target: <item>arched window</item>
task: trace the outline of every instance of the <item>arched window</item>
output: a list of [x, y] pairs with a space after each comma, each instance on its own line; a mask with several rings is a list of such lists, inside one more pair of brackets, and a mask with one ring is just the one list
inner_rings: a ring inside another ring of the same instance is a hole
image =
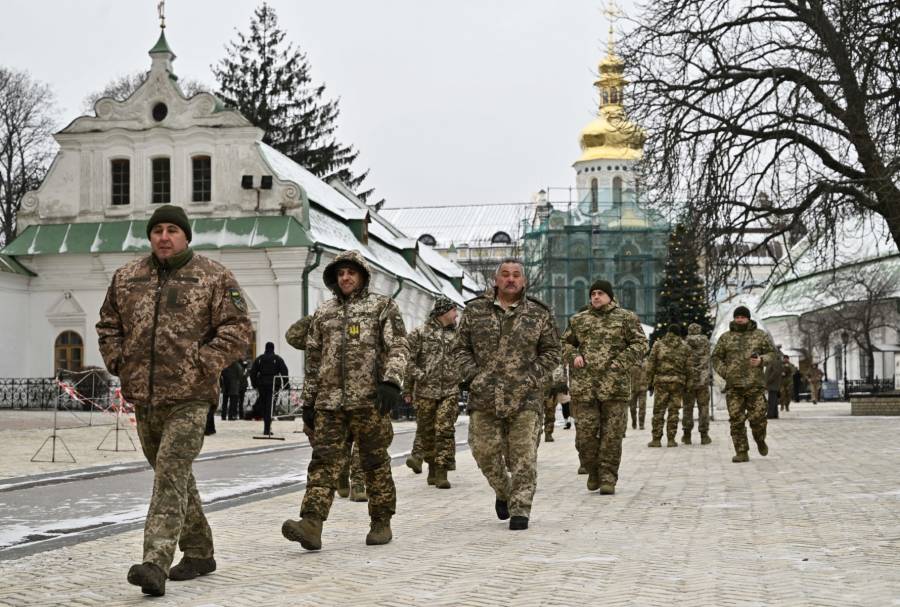
[[204, 155], [199, 155], [192, 158], [192, 202], [207, 202], [211, 201], [211, 160], [210, 156]]
[[436, 239], [430, 234], [425, 233], [421, 235], [418, 239], [418, 241], [425, 245], [433, 247], [436, 246]]
[[623, 179], [617, 176], [613, 178], [612, 187], [612, 197], [614, 205], [620, 205], [622, 202]]
[[621, 290], [620, 304], [624, 308], [631, 311], [636, 311], [636, 288], [634, 283], [626, 283]]
[[81, 371], [83, 367], [83, 342], [81, 336], [77, 333], [73, 331], [65, 331], [56, 338], [54, 349], [55, 373], [56, 374], [63, 370], [72, 371]]
[[597, 178], [592, 178], [591, 183], [591, 212], [594, 213], [598, 211], [598, 182]]
[[171, 180], [170, 159], [167, 157], [161, 157], [151, 159], [151, 202], [154, 204], [167, 204], [171, 202]]
[[511, 244], [512, 241], [510, 236], [507, 232], [499, 231], [492, 236], [491, 240], [491, 244]]
[[572, 281], [573, 299], [573, 311], [577, 312], [588, 303], [587, 282], [581, 279], [576, 279]]

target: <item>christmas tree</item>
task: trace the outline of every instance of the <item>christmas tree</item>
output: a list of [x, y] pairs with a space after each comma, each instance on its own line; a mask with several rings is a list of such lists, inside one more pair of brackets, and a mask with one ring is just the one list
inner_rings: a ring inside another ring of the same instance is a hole
[[682, 327], [683, 335], [687, 335], [687, 327], [692, 323], [700, 324], [702, 333], [709, 336], [712, 330], [709, 308], [705, 286], [699, 272], [698, 256], [694, 241], [688, 229], [682, 224], [678, 224], [670, 236], [663, 280], [659, 293], [656, 310], [656, 326], [651, 338], [651, 343], [666, 334], [668, 326], [674, 324]]
[[250, 121], [265, 132], [263, 142], [270, 145], [325, 181], [337, 177], [365, 200], [372, 190], [359, 191], [368, 171], [358, 175], [349, 168], [359, 154], [353, 147], [340, 145], [335, 138], [336, 122], [339, 112], [337, 100], [324, 100], [325, 84], [313, 84], [306, 55], [285, 41], [285, 32], [278, 27], [277, 15], [272, 7], [264, 3], [254, 11], [248, 34], [237, 32], [237, 40], [227, 45], [227, 56], [212, 68], [219, 87], [217, 94], [230, 106], [238, 110]]

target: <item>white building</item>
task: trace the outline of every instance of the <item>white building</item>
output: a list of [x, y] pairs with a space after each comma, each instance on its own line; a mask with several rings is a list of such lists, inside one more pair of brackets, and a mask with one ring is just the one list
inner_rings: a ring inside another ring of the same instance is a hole
[[192, 221], [193, 248], [231, 268], [244, 290], [255, 332], [254, 349], [261, 351], [265, 341], [273, 341], [294, 375], [302, 372], [302, 356], [283, 341], [287, 327], [331, 295], [322, 283], [322, 269], [340, 250], [359, 249], [375, 270], [370, 287], [397, 300], [409, 329], [423, 323], [438, 292], [461, 304], [473, 293], [463, 294], [463, 269], [423, 249], [338, 183], [330, 186], [262, 141], [263, 133], [237, 111], [226, 109], [216, 97], [207, 93], [184, 97], [172, 68], [173, 55], [163, 33], [150, 53], [152, 64], [146, 82], [126, 100], [100, 99], [95, 105], [95, 116], [80, 116], [55, 135], [60, 148], [42, 185], [25, 196], [18, 219], [18, 237], [0, 252], [0, 332], [0, 377], [47, 377], [59, 369], [102, 364], [94, 327], [112, 272], [136, 256], [147, 254], [146, 221], [160, 203], [183, 205]]

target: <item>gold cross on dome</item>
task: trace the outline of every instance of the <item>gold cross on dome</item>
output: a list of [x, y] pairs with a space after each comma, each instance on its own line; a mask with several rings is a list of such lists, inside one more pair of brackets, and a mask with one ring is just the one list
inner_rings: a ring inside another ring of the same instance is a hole
[[614, 48], [614, 37], [613, 35], [614, 23], [616, 19], [624, 16], [623, 12], [616, 2], [616, 0], [607, 0], [604, 5], [603, 12], [607, 19], [609, 26], [608, 49], [609, 54], [613, 54]]
[[165, 23], [165, 0], [160, 0], [157, 5], [157, 9], [160, 22], [160, 28], [164, 30], [166, 26]]

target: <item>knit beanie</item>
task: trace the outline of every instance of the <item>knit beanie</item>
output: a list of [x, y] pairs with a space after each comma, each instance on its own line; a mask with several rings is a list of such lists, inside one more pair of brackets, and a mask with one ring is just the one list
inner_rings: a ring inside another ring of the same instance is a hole
[[608, 295], [610, 299], [614, 299], [614, 295], [612, 285], [609, 281], [603, 280], [596, 280], [590, 287], [588, 295], [590, 298], [590, 294], [597, 290], [601, 291]]
[[447, 297], [439, 294], [435, 299], [433, 308], [430, 314], [432, 318], [438, 317], [455, 308], [455, 303]]
[[749, 319], [752, 318], [750, 311], [746, 306], [738, 306], [733, 313], [733, 318], [740, 316], [745, 317]]
[[153, 227], [160, 223], [170, 223], [179, 226], [185, 234], [188, 242], [192, 241], [192, 232], [189, 220], [184, 210], [180, 207], [173, 205], [166, 204], [157, 208], [151, 216], [147, 224], [147, 237], [149, 238]]

